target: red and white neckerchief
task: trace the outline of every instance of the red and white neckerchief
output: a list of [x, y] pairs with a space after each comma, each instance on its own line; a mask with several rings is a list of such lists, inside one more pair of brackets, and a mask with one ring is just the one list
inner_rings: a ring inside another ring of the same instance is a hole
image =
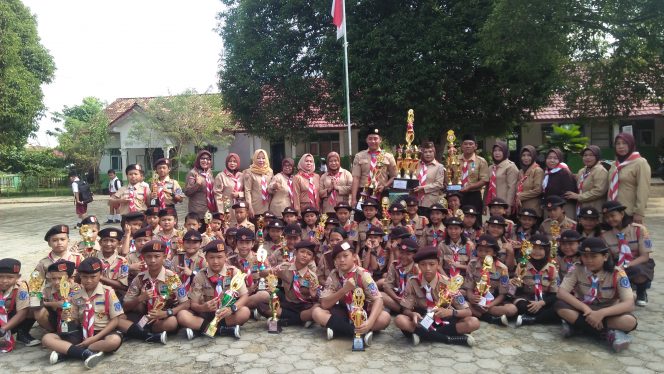
[[497, 170], [498, 166], [499, 165], [495, 164], [491, 166], [491, 173], [489, 183], [486, 194], [485, 198], [485, 202], [488, 204], [489, 203], [496, 197], [497, 193], [497, 187], [496, 183], [497, 175]]
[[129, 201], [128, 205], [130, 213], [131, 212], [135, 212], [137, 211], [135, 199], [136, 195], [136, 189], [133, 185], [128, 187], [128, 192], [129, 196], [128, 197]]
[[[330, 206], [334, 207], [336, 206], [338, 193], [337, 189], [333, 189], [329, 196], [329, 197], [328, 201]], [[339, 170], [337, 170], [337, 172], [333, 174], [332, 172], [329, 172], [328, 175], [333, 182], [335, 182], [335, 186], [337, 181], [338, 182], [340, 174]]]
[[[585, 179], [588, 177], [592, 169], [592, 167], [586, 167], [581, 174], [578, 181], [577, 185], [579, 193], [579, 194], [583, 193], [583, 187]], [[583, 204], [579, 201], [577, 201], [576, 208], [576, 212], [577, 216], [579, 215], [581, 206]]]
[[166, 244], [165, 256], [168, 258], [169, 254], [170, 255], [172, 243], [172, 236], [170, 237], [164, 236], [162, 235], [160, 240]]
[[133, 239], [130, 240], [129, 253], [135, 253], [137, 250], [135, 242], [135, 240]]
[[223, 276], [215, 274], [215, 275], [208, 277], [208, 279], [213, 286], [214, 284], [214, 297], [217, 298], [223, 293]]
[[[15, 299], [17, 295], [17, 289], [15, 289], [7, 296], [4, 294], [0, 294], [0, 328], [4, 329], [5, 333], [2, 338], [6, 343], [0, 347], [0, 352], [5, 353], [10, 352], [14, 349], [15, 345], [15, 340], [13, 335], [11, 331], [4, 328], [8, 322], [8, 317], [12, 310], [15, 303]], [[11, 298], [11, 304], [7, 306], [6, 302], [8, 297]]]
[[287, 176], [287, 183], [288, 193], [290, 201], [291, 206], [295, 205], [294, 204], [294, 190], [293, 185], [292, 176]]
[[314, 207], [318, 210], [317, 196], [318, 192], [315, 186], [314, 181], [314, 174], [312, 173], [300, 172], [300, 174], [308, 183], [307, 187], [308, 197], [310, 202], [310, 206]]
[[542, 277], [542, 273], [540, 270], [539, 273], [536, 269], [532, 268], [531, 267], [530, 271], [533, 277], [535, 296], [534, 294], [535, 300], [535, 301], [539, 301], [543, 300], [543, 294]]
[[[348, 311], [351, 312], [353, 307], [353, 295], [354, 291], [352, 290], [350, 291], [344, 295], [344, 302], [346, 305]], [[354, 277], [356, 273], [356, 269], [355, 268], [349, 272], [345, 275], [343, 277], [341, 280], [341, 286], [343, 287], [344, 283], [349, 279]], [[356, 287], [361, 287], [361, 285], [356, 283]], [[358, 278], [361, 280], [361, 277]]]
[[368, 179], [370, 183], [372, 179], [373, 179], [377, 164], [377, 157], [381, 152], [380, 148], [379, 150], [378, 150], [374, 152], [369, 152], [370, 158], [370, 166], [369, 175]]
[[166, 208], [165, 195], [165, 188], [166, 180], [157, 182], [157, 196], [160, 209], [164, 209]]
[[242, 189], [242, 184], [241, 175], [240, 173], [234, 174], [230, 172], [227, 168], [224, 172], [224, 173], [228, 178], [232, 180], [234, 184], [233, 187], [233, 191], [236, 192], [240, 192]]
[[466, 186], [469, 182], [469, 177], [470, 171], [474, 171], [474, 161], [473, 159], [467, 160], [463, 157], [462, 175], [461, 182], [463, 186]]
[[619, 266], [624, 266], [629, 264], [633, 259], [633, 255], [630, 247], [624, 233], [621, 232], [616, 234], [618, 241], [619, 252], [619, 256], [617, 264]]
[[560, 162], [557, 166], [551, 169], [546, 170], [544, 178], [542, 182], [542, 186], [543, 190], [546, 190], [548, 184], [549, 178], [550, 175], [558, 172], [563, 169], [565, 169], [569, 170], [568, 166], [564, 163]]
[[157, 288], [158, 280], [149, 278], [148, 281], [150, 284], [152, 292], [152, 297], [148, 299], [147, 305], [147, 309], [148, 313], [151, 311], [154, 306], [155, 303], [160, 296]]
[[566, 265], [567, 269], [567, 273], [571, 273], [575, 268], [574, 261], [575, 260], [573, 256], [565, 256], [563, 259], [563, 260]]
[[444, 234], [443, 230], [438, 229], [434, 229], [432, 235], [433, 236], [432, 241], [432, 246], [437, 247], [440, 241], [442, 241], [444, 238]]
[[298, 270], [293, 270], [293, 280], [292, 284], [293, 288], [293, 291], [298, 299], [303, 302], [307, 302], [307, 301], [302, 295], [300, 289], [300, 279], [301, 277], [297, 271]]
[[399, 277], [399, 285], [397, 291], [396, 289], [396, 294], [400, 297], [402, 297], [405, 291], [408, 272], [405, 269], [400, 263], [397, 263], [395, 267], [398, 273]]
[[[425, 298], [427, 309], [427, 313], [431, 312], [435, 309], [436, 305], [433, 296], [433, 290], [432, 286], [424, 281], [423, 277], [423, 273], [418, 274], [418, 280], [421, 286], [425, 293]], [[442, 324], [446, 324], [450, 322], [444, 321], [438, 317], [434, 317], [434, 321], [437, 325]], [[439, 283], [441, 280], [441, 275], [437, 272], [435, 278]]]
[[262, 175], [261, 178], [261, 194], [262, 204], [265, 205], [268, 203], [269, 197], [267, 185], [267, 179], [266, 175]]
[[[188, 291], [189, 291], [191, 285], [191, 281], [193, 277], [193, 276], [183, 273], [180, 276], [183, 286], [187, 292]], [[196, 268], [193, 259], [184, 257], [184, 260], [185, 266], [189, 268], [193, 271]]]
[[457, 244], [453, 243], [452, 242], [449, 246], [449, 247], [452, 251], [452, 258], [453, 258], [452, 262], [453, 262], [450, 266], [450, 277], [454, 277], [460, 273], [460, 270], [456, 268], [453, 264], [459, 262], [459, 253], [462, 247]]
[[245, 278], [247, 287], [251, 287], [253, 284], [252, 268], [251, 263], [248, 259], [240, 258], [241, 265], [244, 273], [248, 274]]
[[96, 297], [96, 294], [93, 294], [88, 300], [87, 298], [85, 305], [83, 313], [82, 329], [84, 340], [94, 335], [95, 312], [94, 307], [94, 301]]
[[596, 274], [589, 274], [588, 279], [589, 283], [590, 281], [591, 287], [588, 294], [584, 295], [584, 299], [583, 302], [588, 305], [592, 304], [594, 301], [598, 299], [599, 295], [599, 276]]
[[207, 207], [210, 212], [217, 212], [217, 207], [216, 200], [214, 197], [214, 188], [213, 181], [212, 172], [211, 170], [199, 173], [205, 178], [206, 188], [206, 193]]
[[610, 184], [609, 188], [608, 195], [609, 200], [617, 200], [618, 196], [619, 182], [620, 184], [619, 178], [619, 174], [620, 170], [637, 159], [641, 157], [639, 152], [633, 152], [626, 160], [619, 163], [617, 159], [614, 164], [616, 168], [610, 177]]

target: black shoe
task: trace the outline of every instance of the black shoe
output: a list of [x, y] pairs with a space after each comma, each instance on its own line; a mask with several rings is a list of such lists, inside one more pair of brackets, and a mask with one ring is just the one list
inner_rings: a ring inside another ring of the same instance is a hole
[[165, 331], [161, 333], [149, 333], [147, 339], [145, 340], [146, 342], [166, 344], [167, 340], [167, 334]]
[[642, 291], [637, 290], [637, 292], [636, 305], [639, 306], [643, 307], [647, 305], [648, 303], [648, 299], [647, 292], [644, 288]]
[[110, 220], [110, 219], [106, 221], [105, 224], [112, 224], [116, 221], [113, 220]]
[[535, 324], [536, 320], [534, 316], [525, 315], [525, 314], [523, 315], [519, 315], [517, 318], [515, 326], [519, 327], [523, 325], [530, 325]]
[[451, 336], [447, 336], [447, 340], [446, 342], [447, 344], [456, 345], [461, 345], [474, 346], [475, 342], [475, 339], [470, 335], [449, 335]]
[[76, 228], [80, 228], [82, 225], [80, 222], [76, 224]]
[[486, 322], [497, 325], [502, 326], [506, 326], [508, 325], [508, 321], [506, 315], [501, 315], [503, 316], [490, 316], [486, 318]]
[[19, 331], [17, 334], [16, 340], [24, 344], [25, 346], [30, 347], [36, 346], [40, 344], [40, 340], [37, 339], [33, 337], [28, 332], [24, 332]]
[[218, 329], [217, 334], [220, 336], [229, 336], [234, 337], [237, 339], [241, 338], [240, 337], [240, 328], [239, 324], [234, 326], [219, 326]]

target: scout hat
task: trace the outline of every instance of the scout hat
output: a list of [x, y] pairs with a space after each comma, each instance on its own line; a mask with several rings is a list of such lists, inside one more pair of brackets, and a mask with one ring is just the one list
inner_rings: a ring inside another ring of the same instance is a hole
[[248, 207], [247, 203], [243, 201], [240, 201], [236, 203], [232, 206], [232, 209], [247, 208], [249, 208]]
[[224, 241], [220, 240], [213, 240], [203, 247], [202, 250], [205, 253], [211, 252], [218, 253], [225, 253], [225, 245]]
[[302, 216], [303, 216], [308, 213], [313, 213], [317, 215], [319, 215], [319, 211], [316, 208], [309, 206], [302, 210]]
[[335, 212], [336, 211], [340, 209], [345, 209], [349, 211], [351, 211], [353, 210], [351, 206], [346, 202], [339, 202], [334, 208]]
[[99, 224], [99, 222], [96, 216], [92, 215], [86, 217], [81, 221], [81, 225], [92, 224]]
[[411, 235], [407, 228], [406, 228], [402, 226], [397, 226], [393, 228], [392, 228], [389, 234], [389, 238], [391, 239], [395, 239], [406, 238], [410, 237]]
[[478, 216], [480, 215], [479, 211], [473, 206], [467, 205], [462, 207], [462, 213], [463, 211], [464, 215], [469, 215]]
[[177, 213], [175, 209], [171, 207], [167, 207], [165, 208], [160, 210], [158, 215], [159, 217], [172, 216], [177, 218]]
[[78, 271], [79, 273], [88, 274], [92, 274], [97, 273], [102, 271], [103, 267], [102, 261], [96, 257], [88, 257], [79, 264]]
[[369, 236], [384, 236], [384, 233], [382, 229], [376, 226], [373, 226], [367, 231], [366, 235]]
[[202, 235], [196, 230], [191, 229], [187, 231], [183, 237], [183, 241], [202, 241]]
[[582, 243], [579, 249], [580, 253], [608, 253], [609, 249], [604, 240], [600, 238], [591, 237], [585, 239]]
[[125, 174], [127, 174], [131, 171], [136, 170], [142, 173], [144, 173], [144, 168], [139, 164], [131, 164], [127, 166], [125, 170]]
[[[148, 207], [145, 213], [146, 216], [158, 216], [160, 209], [158, 206], [151, 206], [149, 207]], [[139, 212], [138, 212], [136, 213], [141, 213]], [[129, 215], [125, 216], [126, 217]]]
[[294, 208], [290, 207], [286, 207], [282, 212], [282, 216], [287, 215], [285, 214], [290, 214], [297, 215], [297, 211]]
[[255, 235], [254, 231], [248, 228], [243, 227], [239, 227], [237, 232], [236, 235], [236, 240], [241, 241], [239, 240], [247, 241], [251, 241], [255, 240]]
[[332, 258], [334, 259], [339, 254], [344, 251], [351, 251], [352, 253], [353, 248], [351, 244], [347, 242], [344, 241], [335, 245], [332, 251]]
[[419, 247], [418, 242], [410, 238], [407, 238], [397, 245], [400, 250], [414, 253], [418, 251]]
[[212, 219], [219, 220], [224, 220], [224, 214], [221, 212], [215, 212], [211, 214]]
[[534, 209], [528, 208], [524, 208], [519, 212], [519, 216], [522, 217], [528, 217], [539, 218], [538, 214], [537, 213]]
[[438, 260], [438, 251], [436, 247], [431, 246], [428, 246], [418, 249], [413, 258], [414, 262], [418, 263], [424, 260], [435, 259], [433, 260]]
[[600, 216], [599, 212], [596, 208], [592, 207], [581, 207], [578, 216], [580, 218], [590, 218], [599, 219], [599, 215]]
[[561, 235], [559, 239], [560, 242], [579, 242], [583, 240], [583, 238], [577, 231], [573, 230], [566, 230], [561, 233]]
[[455, 225], [458, 226], [463, 227], [463, 221], [459, 218], [455, 216], [453, 217], [448, 218], [444, 221], [444, 225], [447, 226]]
[[467, 141], [471, 141], [476, 142], [476, 138], [473, 134], [469, 134], [467, 133], [462, 135], [462, 142]]
[[274, 219], [270, 221], [269, 222], [267, 226], [268, 229], [274, 228], [282, 230], [284, 229], [285, 225], [283, 221], [279, 219]]
[[155, 169], [160, 165], [166, 165], [170, 167], [171, 163], [170, 159], [166, 158], [160, 158], [154, 163], [154, 167]]
[[407, 206], [418, 206], [418, 199], [412, 196], [408, 196], [404, 198], [404, 202], [405, 201]]
[[446, 195], [446, 199], [450, 200], [449, 199], [449, 198], [455, 196], [459, 198], [461, 201], [462, 197], [462, 194], [458, 191], [448, 191]]
[[544, 206], [548, 209], [552, 209], [552, 208], [561, 206], [565, 205], [565, 200], [559, 196], [555, 195], [551, 195], [544, 200]]
[[146, 226], [132, 233], [132, 239], [136, 239], [144, 237], [150, 238], [153, 236], [152, 229], [148, 226]]
[[21, 269], [21, 265], [20, 261], [10, 258], [5, 258], [0, 260], [0, 274], [19, 274]]
[[47, 272], [66, 272], [69, 277], [73, 276], [74, 271], [76, 268], [76, 264], [73, 262], [61, 259], [51, 264], [47, 267]]
[[326, 220], [325, 224], [326, 226], [328, 225], [332, 225], [339, 226], [340, 224], [339, 220], [335, 217], [330, 217]]
[[315, 250], [316, 244], [306, 239], [304, 240], [302, 240], [295, 244], [294, 247], [296, 251], [301, 248], [305, 248], [310, 250], [313, 253], [315, 253]]
[[493, 236], [487, 234], [483, 234], [477, 239], [476, 244], [479, 248], [479, 246], [484, 246], [492, 248], [495, 252], [499, 252], [500, 248], [496, 240]]
[[235, 227], [231, 227], [226, 230], [226, 238], [235, 238], [237, 234], [238, 229]]
[[284, 231], [284, 235], [287, 236], [300, 236], [302, 235], [302, 231], [301, 227], [297, 224], [292, 223], [294, 224], [289, 224], [285, 227]]
[[488, 205], [489, 207], [494, 206], [501, 206], [505, 208], [509, 208], [509, 204], [503, 199], [498, 197], [495, 197]]
[[493, 224], [505, 226], [508, 224], [505, 221], [504, 217], [500, 216], [492, 216], [487, 220], [487, 224]]
[[605, 202], [602, 206], [602, 213], [605, 214], [614, 211], [623, 211], [627, 208], [619, 202], [610, 200], [610, 201]]
[[112, 238], [117, 240], [121, 240], [124, 235], [123, 231], [117, 228], [111, 227], [107, 228], [105, 228], [99, 231], [98, 236], [101, 239], [108, 238]]
[[429, 209], [430, 213], [432, 211], [439, 211], [445, 213], [443, 214], [447, 213], [448, 209], [444, 207], [442, 206], [444, 205], [437, 203], [433, 203]]
[[51, 236], [59, 234], [64, 233], [68, 235], [69, 233], [69, 227], [66, 225], [57, 225], [50, 228], [45, 235], [44, 240], [48, 242]]
[[140, 253], [147, 253], [151, 252], [158, 253], [165, 253], [167, 248], [167, 244], [159, 240], [152, 240], [148, 242], [140, 249]]
[[402, 212], [402, 214], [405, 210], [405, 208], [402, 204], [398, 203], [395, 202], [390, 205], [389, 210], [390, 213], [398, 212]]
[[534, 235], [530, 238], [530, 242], [535, 245], [539, 245], [543, 247], [550, 247], [551, 243], [547, 235], [538, 233]]
[[378, 208], [379, 205], [377, 200], [372, 198], [367, 198], [362, 204], [361, 206], [364, 207], [374, 207]]

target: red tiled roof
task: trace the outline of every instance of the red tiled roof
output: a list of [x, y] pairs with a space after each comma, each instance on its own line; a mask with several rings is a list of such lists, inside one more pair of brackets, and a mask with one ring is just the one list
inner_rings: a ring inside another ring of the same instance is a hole
[[[570, 114], [567, 111], [566, 105], [562, 97], [556, 95], [551, 101], [550, 105], [542, 108], [533, 114], [533, 120], [537, 122], [545, 122], [571, 120], [578, 118], [574, 113]], [[639, 107], [633, 108], [629, 114], [629, 117], [660, 116], [664, 115], [663, 109], [661, 105], [657, 103], [645, 102]]]

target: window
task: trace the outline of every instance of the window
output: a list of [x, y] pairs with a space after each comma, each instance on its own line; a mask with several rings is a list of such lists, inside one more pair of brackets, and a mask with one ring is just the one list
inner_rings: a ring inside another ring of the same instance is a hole
[[316, 135], [317, 141], [313, 142], [309, 142], [307, 145], [308, 152], [315, 156], [326, 157], [328, 153], [333, 151], [339, 153], [340, 149], [339, 134], [337, 133], [321, 133]]
[[591, 135], [590, 144], [596, 145], [601, 148], [610, 147], [611, 137], [611, 125], [607, 123], [595, 123], [595, 122], [591, 124]]
[[637, 146], [655, 146], [654, 131], [654, 119], [646, 119], [644, 120], [635, 120], [621, 121], [620, 124], [621, 132], [624, 126], [632, 126], [632, 132], [636, 141]]
[[122, 160], [122, 156], [120, 150], [118, 149], [111, 149], [110, 152], [110, 160], [111, 168], [117, 171], [118, 170], [123, 170]]

